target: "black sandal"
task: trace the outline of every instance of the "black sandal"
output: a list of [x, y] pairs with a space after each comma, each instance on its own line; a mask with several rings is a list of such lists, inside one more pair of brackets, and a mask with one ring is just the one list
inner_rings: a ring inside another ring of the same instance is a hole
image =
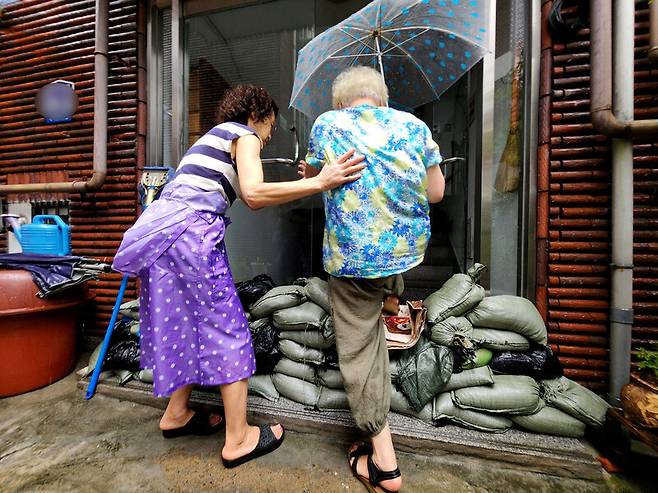
[[[401, 476], [400, 468], [390, 471], [383, 471], [379, 469], [372, 459], [373, 450], [371, 446], [366, 444], [361, 444], [355, 450], [348, 454], [348, 461], [351, 461], [350, 466], [355, 477], [361, 481], [366, 487], [370, 493], [377, 493], [381, 492], [388, 493], [398, 493], [387, 489], [379, 484], [383, 481], [395, 479]], [[364, 477], [357, 472], [359, 458], [367, 454], [367, 464], [369, 477]]]
[[247, 454], [236, 459], [228, 460], [222, 457], [222, 461], [225, 468], [233, 468], [274, 451], [283, 443], [285, 435], [285, 430], [283, 428], [283, 433], [279, 439], [276, 438], [269, 425], [259, 425], [260, 433], [259, 440], [254, 450]]
[[175, 429], [161, 430], [164, 438], [169, 439], [192, 435], [203, 436], [214, 434], [223, 429], [224, 420], [220, 415], [220, 421], [215, 425], [210, 424], [210, 412], [203, 410], [196, 410], [187, 423], [183, 426]]

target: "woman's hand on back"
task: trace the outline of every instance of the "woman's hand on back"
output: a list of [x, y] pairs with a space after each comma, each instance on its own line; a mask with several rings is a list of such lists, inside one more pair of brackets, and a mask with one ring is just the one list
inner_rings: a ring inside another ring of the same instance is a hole
[[354, 157], [355, 149], [351, 150], [340, 156], [336, 162], [323, 166], [316, 178], [320, 181], [321, 187], [323, 191], [327, 191], [344, 184], [352, 182], [362, 177], [360, 173], [365, 167], [365, 156]]

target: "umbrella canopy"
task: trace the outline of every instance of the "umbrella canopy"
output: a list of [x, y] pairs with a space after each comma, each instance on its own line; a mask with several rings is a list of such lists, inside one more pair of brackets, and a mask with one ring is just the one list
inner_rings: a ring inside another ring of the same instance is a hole
[[331, 108], [331, 85], [338, 74], [352, 65], [366, 65], [378, 69], [385, 78], [389, 89], [391, 106], [412, 108], [436, 99], [487, 53], [487, 34], [489, 0], [376, 0], [350, 17], [311, 40], [299, 53], [292, 95], [290, 105], [313, 118]]

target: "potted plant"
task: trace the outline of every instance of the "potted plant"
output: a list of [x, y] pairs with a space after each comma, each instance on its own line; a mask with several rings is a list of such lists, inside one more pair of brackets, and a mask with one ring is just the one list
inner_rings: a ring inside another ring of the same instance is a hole
[[637, 352], [638, 367], [639, 371], [631, 373], [631, 382], [622, 388], [621, 396], [622, 406], [627, 417], [647, 428], [658, 430], [658, 344], [653, 351], [643, 347]]

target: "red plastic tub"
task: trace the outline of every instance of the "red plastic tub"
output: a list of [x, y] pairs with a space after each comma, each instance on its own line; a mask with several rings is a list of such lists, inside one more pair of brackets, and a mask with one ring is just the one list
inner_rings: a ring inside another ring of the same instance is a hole
[[24, 393], [50, 384], [64, 377], [73, 370], [76, 362], [76, 344], [78, 323], [81, 318], [83, 305], [89, 300], [87, 286], [74, 287], [61, 294], [46, 298], [39, 298], [35, 295], [38, 291], [29, 272], [21, 270], [0, 270], [0, 398]]

